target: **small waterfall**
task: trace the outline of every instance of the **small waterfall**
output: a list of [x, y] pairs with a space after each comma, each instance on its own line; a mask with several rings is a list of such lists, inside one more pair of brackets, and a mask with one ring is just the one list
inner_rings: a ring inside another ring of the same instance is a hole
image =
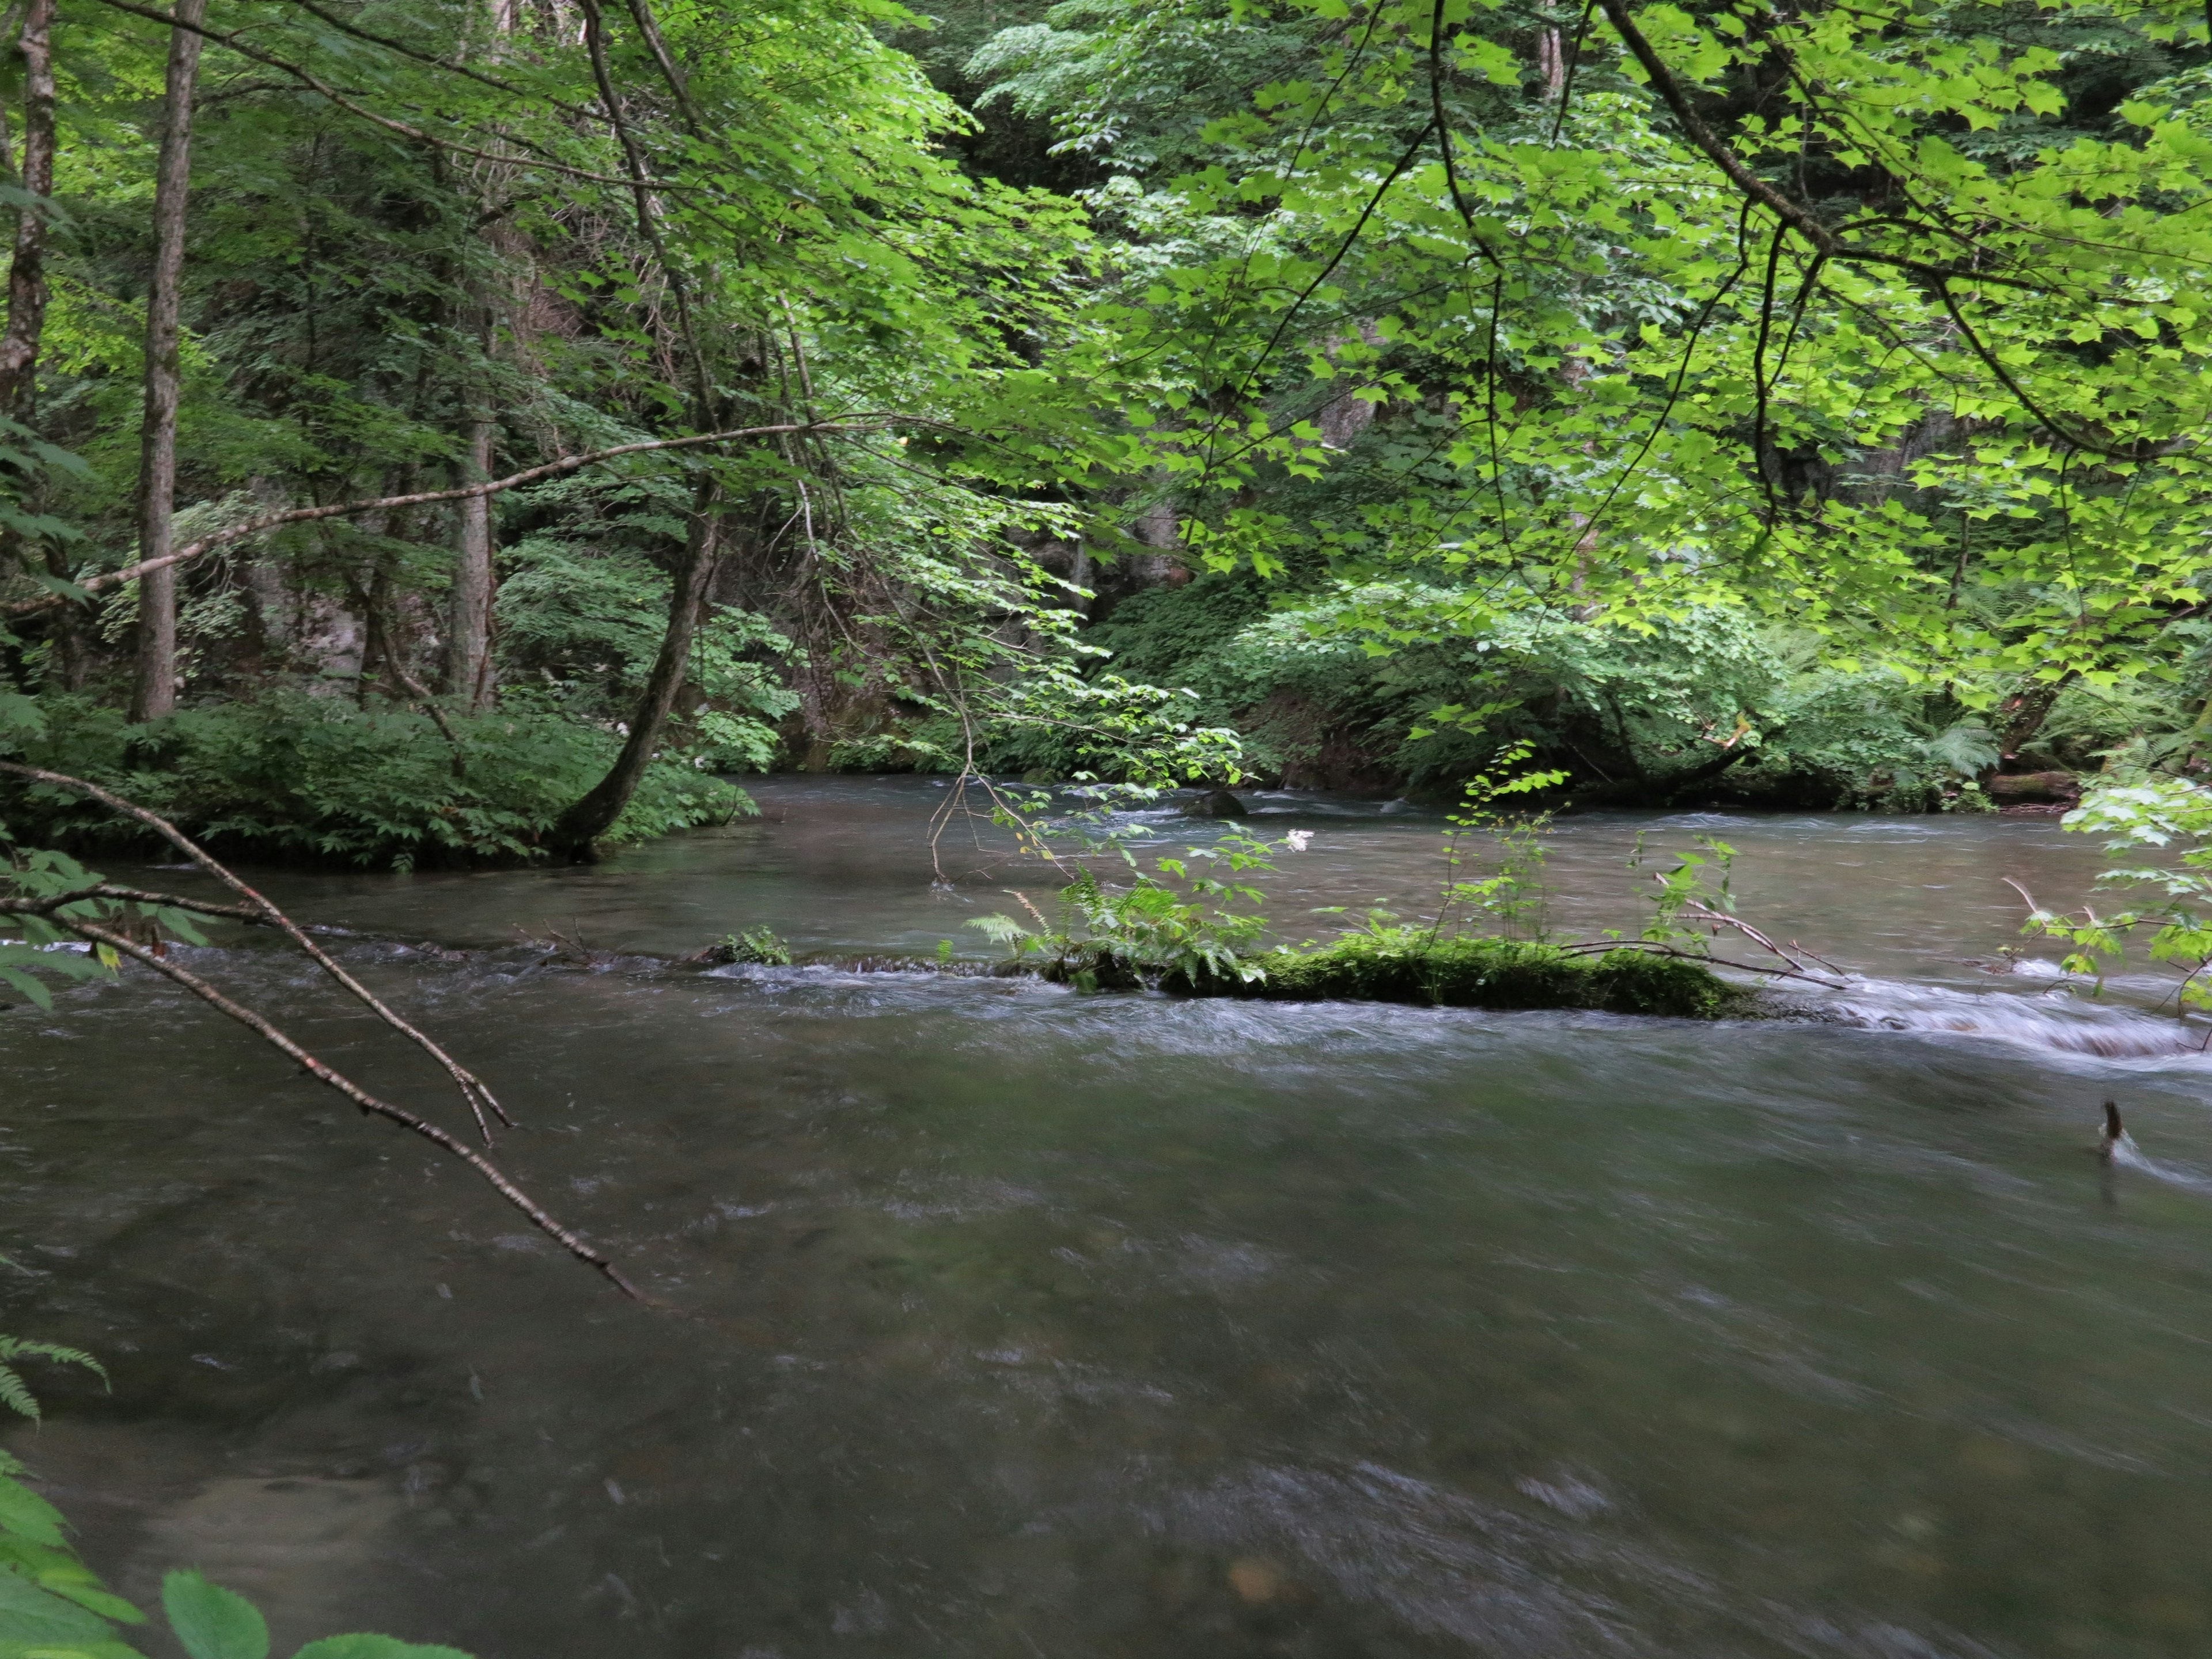
[[2030, 995], [1996, 991], [1983, 992], [1881, 981], [1858, 981], [1815, 1006], [1831, 1018], [1874, 1029], [1934, 1033], [1955, 1033], [2002, 1041], [2025, 1047], [2121, 1060], [2192, 1055], [2204, 1052], [2209, 1032], [2200, 1024], [2136, 1007], [2086, 1000], [2061, 991]]

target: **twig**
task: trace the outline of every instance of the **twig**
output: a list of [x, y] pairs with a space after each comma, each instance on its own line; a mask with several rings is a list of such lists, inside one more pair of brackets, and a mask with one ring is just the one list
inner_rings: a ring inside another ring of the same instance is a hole
[[395, 1030], [410, 1039], [448, 1072], [471, 1109], [487, 1146], [493, 1142], [485, 1108], [510, 1128], [514, 1125], [488, 1087], [426, 1035], [405, 1021], [340, 966], [277, 906], [230, 872], [167, 820], [88, 781], [11, 762], [0, 761], [0, 771], [79, 792], [155, 830], [213, 877], [240, 895], [270, 924], [283, 932], [326, 973]]
[[1762, 976], [1776, 976], [1802, 980], [1831, 989], [1843, 989], [1846, 987], [1796, 969], [1745, 963], [1705, 953], [1690, 951], [1657, 941], [1615, 939], [1573, 942], [1556, 947], [1566, 952], [1577, 952], [1626, 949], [1704, 963], [1711, 963]]
[[[873, 433], [894, 423], [934, 424], [915, 417], [878, 412], [841, 416], [827, 422], [793, 422], [635, 442], [564, 457], [499, 479], [438, 490], [290, 509], [254, 519], [205, 537], [172, 554], [84, 578], [75, 585], [86, 594], [135, 580], [149, 571], [189, 562], [216, 549], [272, 529], [295, 524], [495, 495], [545, 478], [630, 454], [702, 447], [754, 436], [792, 432]], [[75, 595], [50, 594], [7, 605], [0, 615], [22, 616], [70, 602]]]
[[246, 43], [242, 31], [227, 33], [126, 0], [100, 0], [103, 4], [176, 30], [181, 29], [215, 42], [243, 57], [289, 75], [301, 86], [359, 118], [422, 144], [505, 165], [538, 167], [592, 182], [612, 185], [626, 184], [623, 179], [568, 165], [543, 155], [542, 147], [520, 137], [514, 141], [541, 152], [538, 157], [498, 154], [434, 137], [420, 127], [375, 112], [301, 66]]
[[375, 1097], [305, 1050], [262, 1016], [225, 996], [211, 984], [122, 935], [72, 918], [56, 918], [58, 925], [93, 943], [128, 956], [167, 977], [240, 1024], [288, 1055], [322, 1083], [353, 1101], [364, 1114], [380, 1115], [425, 1138], [469, 1165], [538, 1227], [574, 1255], [599, 1271], [627, 1296], [642, 1303], [649, 1300], [614, 1267], [610, 1260], [553, 1218], [490, 1162], [440, 1127], [404, 1109]]
[[1770, 952], [1790, 963], [1794, 967], [1804, 971], [1806, 963], [1795, 954], [1779, 945], [1760, 930], [1735, 916], [1715, 910], [1702, 902], [1692, 899], [1684, 906], [1688, 912], [1717, 926], [1723, 925], [1734, 928]]

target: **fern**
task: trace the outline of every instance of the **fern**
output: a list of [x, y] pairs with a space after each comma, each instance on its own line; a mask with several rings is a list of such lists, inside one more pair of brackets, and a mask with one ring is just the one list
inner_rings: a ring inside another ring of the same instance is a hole
[[38, 1421], [41, 1415], [40, 1408], [25, 1382], [9, 1362], [32, 1358], [43, 1358], [57, 1364], [77, 1365], [92, 1370], [106, 1383], [107, 1373], [97, 1359], [82, 1351], [60, 1345], [0, 1334], [0, 1404], [23, 1416]]

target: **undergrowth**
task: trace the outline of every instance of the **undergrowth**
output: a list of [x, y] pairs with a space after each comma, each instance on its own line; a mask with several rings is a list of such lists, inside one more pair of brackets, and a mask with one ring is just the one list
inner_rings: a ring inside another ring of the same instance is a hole
[[[529, 862], [546, 856], [541, 842], [558, 816], [604, 775], [623, 740], [617, 732], [541, 713], [449, 715], [454, 742], [425, 715], [397, 708], [362, 708], [338, 698], [279, 692], [253, 701], [183, 711], [149, 725], [130, 726], [121, 713], [81, 699], [47, 698], [34, 715], [0, 736], [0, 754], [100, 784], [162, 816], [221, 854], [328, 866], [391, 868]], [[651, 766], [610, 840], [638, 841], [756, 811], [743, 790], [673, 758]], [[0, 813], [19, 840], [113, 852], [152, 847], [149, 833], [94, 803], [48, 788], [10, 783], [0, 793]]]

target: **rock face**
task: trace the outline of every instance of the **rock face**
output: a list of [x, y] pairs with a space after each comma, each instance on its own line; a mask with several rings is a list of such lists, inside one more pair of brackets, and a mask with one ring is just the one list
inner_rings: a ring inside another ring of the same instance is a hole
[[1194, 817], [1222, 819], [1240, 819], [1249, 816], [1248, 810], [1234, 794], [1225, 788], [1217, 788], [1183, 808], [1184, 815]]
[[2081, 789], [2076, 775], [2062, 769], [2042, 772], [1992, 775], [1984, 781], [1984, 790], [2000, 806], [2020, 805], [2073, 805], [2078, 801]]

